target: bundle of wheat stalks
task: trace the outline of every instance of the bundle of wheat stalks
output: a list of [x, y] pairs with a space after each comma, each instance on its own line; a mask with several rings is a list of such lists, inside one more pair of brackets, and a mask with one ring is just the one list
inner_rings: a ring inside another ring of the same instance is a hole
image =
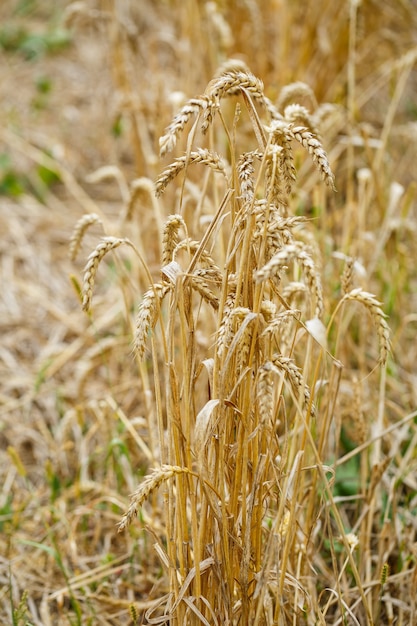
[[[154, 466], [132, 496], [131, 503], [119, 525], [119, 531], [128, 527], [145, 501], [162, 514], [155, 525], [156, 548], [167, 574], [168, 590], [143, 617], [151, 624], [252, 624], [341, 623], [349, 614], [364, 624], [372, 622], [372, 594], [365, 594], [355, 562], [356, 536], [345, 527], [332, 492], [339, 432], [333, 418], [342, 366], [337, 355], [339, 327], [347, 302], [355, 299], [374, 320], [379, 341], [379, 362], [384, 366], [389, 348], [389, 330], [379, 303], [373, 295], [354, 286], [348, 264], [339, 301], [327, 311], [314, 226], [303, 215], [295, 214], [294, 186], [304, 150], [333, 194], [334, 178], [319, 134], [320, 108], [313, 113], [296, 101], [310, 91], [300, 82], [284, 89], [276, 105], [264, 95], [263, 84], [247, 68], [229, 63], [210, 83], [203, 96], [189, 100], [175, 117], [160, 141], [161, 156], [173, 150], [186, 126], [190, 126], [186, 152], [168, 165], [156, 181], [155, 192], [160, 197], [174, 180], [182, 180], [168, 201], [177, 206], [163, 222], [160, 278], [156, 280], [139, 251], [150, 284], [141, 301], [135, 323], [134, 346], [144, 381], [153, 376], [148, 443]], [[125, 243], [135, 248], [135, 241], [107, 236], [90, 256], [84, 275], [83, 307], [89, 310], [98, 265], [106, 253]], [[88, 215], [77, 227], [73, 247], [77, 246], [86, 228], [97, 219]], [[348, 587], [357, 587], [350, 597]], [[199, 140], [207, 147], [195, 147]]]

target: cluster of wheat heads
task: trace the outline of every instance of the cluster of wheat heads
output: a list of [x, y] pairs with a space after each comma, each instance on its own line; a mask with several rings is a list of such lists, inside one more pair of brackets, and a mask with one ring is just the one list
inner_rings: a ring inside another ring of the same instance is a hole
[[[332, 316], [326, 314], [317, 246], [303, 216], [294, 214], [292, 195], [296, 183], [295, 146], [309, 155], [332, 194], [334, 178], [317, 129], [318, 116], [297, 103], [297, 96], [309, 90], [299, 83], [284, 90], [281, 110], [265, 96], [262, 83], [244, 67], [229, 66], [210, 82], [204, 94], [187, 102], [173, 120], [160, 142], [162, 156], [174, 149], [187, 124], [192, 121], [185, 153], [166, 167], [155, 183], [156, 195], [167, 193], [170, 185], [181, 179], [168, 201], [178, 206], [165, 221], [161, 242], [162, 252], [160, 278], [151, 280], [135, 320], [134, 346], [144, 380], [151, 370], [153, 377], [153, 404], [149, 438], [154, 467], [132, 496], [131, 503], [119, 525], [119, 531], [128, 527], [145, 501], [157, 512], [156, 547], [167, 573], [168, 591], [143, 618], [149, 624], [250, 624], [325, 623], [356, 614], [363, 623], [371, 623], [371, 610], [354, 560], [355, 536], [347, 533], [331, 492], [334, 468], [327, 463], [337, 449], [337, 434], [332, 419], [342, 367], [329, 347], [329, 334], [349, 300], [355, 300], [368, 311], [378, 328], [380, 362], [384, 364], [389, 346], [388, 327], [378, 301], [373, 295], [356, 288], [347, 289]], [[131, 240], [106, 237], [91, 255], [85, 270], [83, 307], [90, 307], [98, 264], [106, 253]], [[76, 230], [76, 239], [96, 218], [85, 218]], [[249, 144], [250, 150], [240, 151], [240, 143]], [[194, 147], [198, 137], [207, 147]], [[355, 595], [345, 592], [349, 586], [356, 588]], [[202, 178], [192, 177], [197, 168]]]

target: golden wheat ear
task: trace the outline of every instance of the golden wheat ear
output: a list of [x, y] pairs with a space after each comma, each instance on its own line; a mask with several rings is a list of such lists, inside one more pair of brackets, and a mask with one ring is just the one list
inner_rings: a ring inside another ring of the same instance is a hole
[[83, 239], [86, 232], [90, 226], [97, 223], [102, 224], [100, 217], [96, 213], [91, 213], [83, 216], [79, 219], [75, 226], [72, 234], [70, 240], [69, 255], [71, 260], [75, 260], [79, 251]]
[[170, 289], [170, 285], [166, 283], [155, 283], [144, 295], [140, 305], [136, 319], [134, 337], [134, 350], [139, 359], [144, 357], [149, 331], [153, 329], [156, 324], [162, 301]]
[[97, 246], [93, 252], [89, 255], [87, 263], [84, 270], [83, 287], [83, 298], [82, 307], [84, 311], [88, 312], [90, 308], [92, 299], [96, 275], [100, 262], [109, 251], [114, 250], [123, 244], [127, 244], [131, 245], [129, 241], [125, 238], [105, 237]]
[[386, 316], [381, 307], [381, 302], [378, 301], [374, 295], [359, 288], [356, 288], [345, 294], [342, 299], [342, 302], [348, 300], [354, 300], [362, 304], [369, 312], [373, 320], [376, 327], [380, 345], [380, 350], [379, 361], [383, 366], [386, 362], [390, 349], [390, 329], [386, 320]]
[[190, 164], [197, 163], [208, 166], [213, 170], [221, 173], [226, 177], [226, 167], [222, 158], [217, 154], [209, 150], [200, 148], [187, 155], [178, 158], [170, 165], [166, 168], [158, 178], [155, 185], [156, 189], [156, 195], [159, 196], [163, 193], [168, 184], [186, 167]]
[[122, 518], [118, 525], [118, 532], [120, 532], [130, 525], [134, 517], [136, 517], [138, 508], [140, 508], [144, 501], [148, 499], [153, 492], [159, 488], [161, 484], [172, 478], [175, 475], [189, 473], [189, 469], [181, 467], [168, 465], [162, 465], [161, 467], [153, 469], [151, 474], [148, 475], [137, 489], [131, 496], [131, 502], [128, 509]]
[[165, 134], [159, 139], [160, 155], [162, 157], [173, 150], [176, 145], [178, 137], [183, 131], [186, 125], [192, 116], [198, 116], [208, 108], [210, 104], [210, 99], [206, 96], [201, 96], [198, 98], [190, 99], [182, 108], [180, 112], [176, 115], [171, 123], [166, 130]]

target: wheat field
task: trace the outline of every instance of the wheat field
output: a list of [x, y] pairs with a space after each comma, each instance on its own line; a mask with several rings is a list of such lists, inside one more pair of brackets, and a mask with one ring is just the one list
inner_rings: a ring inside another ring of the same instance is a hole
[[0, 623], [22, 626], [86, 625], [257, 626], [417, 625], [417, 215], [415, 165], [417, 154], [417, 6], [414, 0], [306, 0], [233, 0], [225, 1], [119, 0], [7, 0], [0, 5], [0, 227], [1, 231], [0, 458]]

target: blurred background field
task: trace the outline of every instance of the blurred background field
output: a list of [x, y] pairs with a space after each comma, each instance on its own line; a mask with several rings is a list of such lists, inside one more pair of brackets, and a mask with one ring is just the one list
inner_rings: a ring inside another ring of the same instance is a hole
[[[378, 341], [367, 341], [373, 327], [368, 319], [352, 315], [353, 334], [345, 337], [337, 355], [345, 368], [337, 409], [343, 420], [340, 446], [341, 456], [371, 438], [383, 398], [383, 426], [389, 431], [382, 441], [373, 531], [375, 552], [389, 568], [380, 624], [412, 624], [417, 588], [417, 423], [417, 267], [416, 161], [417, 157], [417, 7], [415, 0], [358, 1], [236, 0], [214, 2], [155, 0], [88, 0], [81, 2], [37, 0], [4, 0], [0, 6], [0, 474], [0, 623], [15, 625], [112, 624], [146, 623], [144, 614], [167, 590], [166, 576], [153, 546], [161, 522], [159, 506], [146, 505], [128, 533], [117, 533], [116, 527], [143, 475], [155, 465], [147, 432], [151, 398], [132, 352], [132, 321], [144, 290], [143, 272], [127, 250], [110, 257], [100, 266], [91, 315], [82, 311], [78, 289], [86, 259], [103, 235], [128, 236], [145, 255], [153, 278], [160, 272], [155, 198], [143, 187], [128, 222], [124, 221], [137, 179], [155, 180], [169, 159], [160, 159], [158, 140], [184, 101], [202, 93], [222, 63], [231, 58], [242, 60], [264, 84], [266, 94], [274, 103], [285, 85], [299, 80], [308, 84], [316, 96], [312, 108], [329, 103], [320, 134], [336, 179], [336, 194], [325, 191], [308, 163], [300, 163], [296, 199], [298, 212], [310, 217], [316, 230], [328, 295], [338, 293], [346, 256], [355, 260], [355, 283], [376, 295], [389, 319], [392, 347], [383, 381], [377, 369]], [[359, 509], [342, 498], [363, 493], [363, 466], [344, 464], [335, 481], [345, 520], [353, 524]], [[86, 213], [96, 213], [102, 221], [89, 228], [76, 259], [69, 259], [69, 243], [76, 221]], [[157, 204], [163, 218], [177, 211], [178, 196], [173, 190]], [[175, 154], [185, 151], [184, 141]]]

